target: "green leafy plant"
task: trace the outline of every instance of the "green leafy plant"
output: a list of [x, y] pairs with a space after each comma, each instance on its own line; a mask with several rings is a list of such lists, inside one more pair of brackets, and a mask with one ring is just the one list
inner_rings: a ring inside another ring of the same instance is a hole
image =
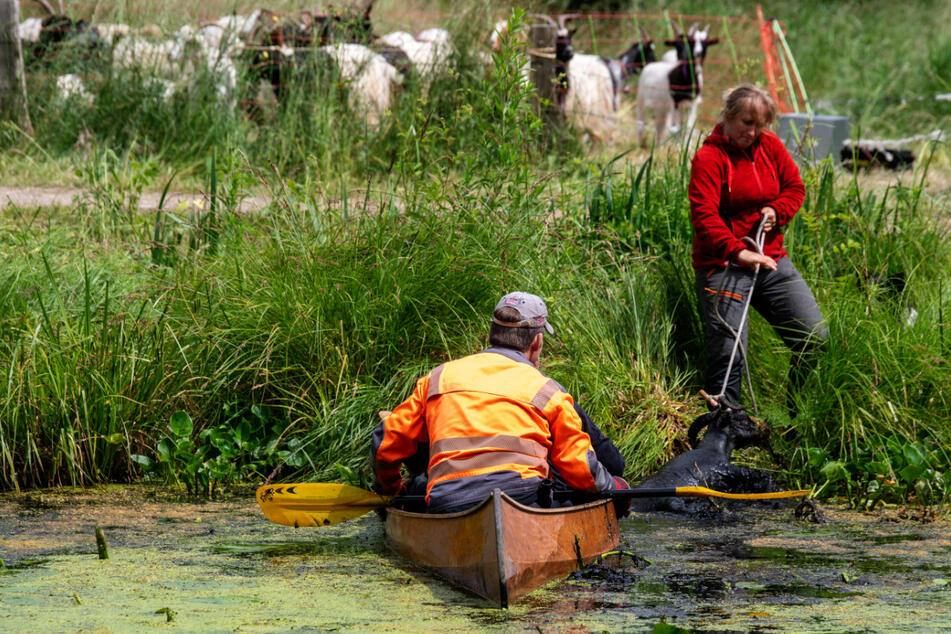
[[[283, 463], [297, 468], [305, 463], [300, 441], [294, 437], [283, 441], [280, 431], [284, 425], [270, 426], [266, 410], [254, 404], [246, 411], [236, 411], [226, 422], [205, 429], [195, 434], [195, 426], [190, 416], [185, 411], [177, 411], [170, 418], [167, 428], [169, 433], [156, 444], [154, 458], [141, 454], [132, 454], [132, 460], [141, 466], [146, 473], [154, 477], [163, 477], [185, 487], [190, 495], [213, 497], [216, 492], [233, 484], [264, 478], [265, 472]], [[233, 404], [228, 404], [225, 409], [234, 409]], [[261, 434], [270, 429], [270, 435]]]
[[844, 488], [852, 507], [870, 510], [883, 501], [899, 504], [913, 503], [924, 511], [946, 499], [951, 491], [945, 472], [949, 465], [942, 465], [936, 447], [928, 443], [893, 436], [886, 439], [881, 447], [873, 451], [862, 448], [852, 460], [831, 459], [828, 450], [813, 447], [807, 450], [807, 466], [822, 483], [815, 492], [816, 497]]

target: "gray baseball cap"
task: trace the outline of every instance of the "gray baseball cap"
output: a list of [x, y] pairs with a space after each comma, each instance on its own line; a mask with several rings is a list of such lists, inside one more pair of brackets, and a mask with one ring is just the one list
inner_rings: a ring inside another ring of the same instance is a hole
[[501, 298], [495, 308], [497, 310], [503, 307], [515, 308], [523, 318], [516, 322], [504, 322], [493, 317], [493, 322], [499, 325], [509, 327], [544, 327], [548, 333], [553, 334], [554, 330], [548, 320], [547, 307], [541, 298], [532, 294], [521, 292], [514, 292], [506, 295]]

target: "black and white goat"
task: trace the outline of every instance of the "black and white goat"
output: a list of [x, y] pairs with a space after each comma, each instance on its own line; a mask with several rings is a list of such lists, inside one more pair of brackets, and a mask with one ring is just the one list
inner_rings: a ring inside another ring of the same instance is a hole
[[[567, 87], [567, 66], [574, 54], [571, 44], [571, 34], [564, 23], [569, 16], [560, 16], [557, 22], [550, 16], [543, 14], [528, 14], [525, 19], [548, 23], [554, 30], [556, 35], [554, 53], [556, 80], [558, 84], [555, 97], [556, 101], [563, 98]], [[495, 24], [490, 35], [490, 47], [493, 54], [499, 54], [505, 46], [513, 46], [517, 48], [529, 48], [529, 41], [524, 28], [510, 34], [508, 21], [502, 20]], [[530, 52], [522, 57], [519, 70], [523, 83], [527, 85], [533, 82], [531, 56], [536, 55], [550, 55], [538, 51]], [[486, 61], [492, 63], [491, 58]]]
[[665, 132], [676, 133], [681, 129], [681, 110], [689, 105], [686, 129], [692, 130], [696, 122], [697, 109], [702, 100], [701, 93], [703, 82], [702, 66], [708, 47], [720, 41], [708, 37], [708, 27], [700, 29], [694, 23], [685, 35], [677, 24], [673, 22], [676, 38], [664, 43], [675, 48], [675, 52], [667, 52], [661, 61], [648, 64], [641, 73], [637, 96], [637, 143], [641, 142], [646, 122], [646, 111], [651, 111], [655, 124], [655, 143], [662, 142]]
[[610, 142], [615, 135], [617, 126], [616, 115], [621, 106], [621, 94], [625, 91], [628, 80], [656, 60], [654, 43], [641, 27], [641, 40], [634, 43], [616, 59], [578, 53], [571, 58], [567, 71], [567, 97], [565, 101], [565, 112], [570, 122], [593, 138], [601, 141]]

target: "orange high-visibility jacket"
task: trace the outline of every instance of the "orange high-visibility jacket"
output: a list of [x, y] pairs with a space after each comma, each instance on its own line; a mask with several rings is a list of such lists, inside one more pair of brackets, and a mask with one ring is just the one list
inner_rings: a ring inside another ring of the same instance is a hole
[[372, 456], [375, 473], [383, 494], [397, 494], [401, 485], [399, 465], [415, 454], [419, 445], [429, 443], [427, 498], [433, 506], [436, 498], [451, 494], [453, 503], [475, 502], [501, 483], [503, 489], [522, 484], [535, 486], [550, 474], [549, 461], [571, 488], [592, 493], [610, 490], [614, 483], [612, 476], [598, 461], [569, 395], [532, 365], [518, 352], [505, 350], [500, 353], [485, 351], [443, 364], [418, 381], [411, 396], [394, 410], [374, 436]]

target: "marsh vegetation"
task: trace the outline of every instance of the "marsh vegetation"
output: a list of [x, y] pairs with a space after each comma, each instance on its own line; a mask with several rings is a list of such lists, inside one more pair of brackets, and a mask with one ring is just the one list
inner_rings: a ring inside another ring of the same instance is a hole
[[[424, 89], [410, 78], [378, 127], [350, 113], [344, 84], [316, 85], [304, 74], [282, 103], [267, 102], [255, 114], [218, 105], [212, 82], [197, 82], [185, 98], [157, 100], [144, 76], [98, 68], [86, 72], [98, 95], [93, 103], [57, 99], [52, 77], [80, 61], [64, 55], [28, 78], [34, 137], [6, 123], [0, 131], [3, 182], [80, 184], [89, 195], [68, 208], [5, 208], [0, 219], [0, 361], [0, 486], [6, 489], [152, 479], [175, 482], [201, 496], [242, 481], [366, 479], [366, 450], [377, 413], [402, 399], [418, 376], [440, 361], [483, 347], [487, 312], [498, 295], [518, 287], [543, 294], [558, 328], [544, 369], [571, 390], [622, 449], [637, 480], [683, 449], [685, 428], [698, 413], [703, 351], [692, 282], [686, 188], [693, 147], [671, 143], [656, 149], [584, 145], [572, 131], [547, 127], [519, 75], [519, 52], [508, 48], [487, 65], [481, 52], [496, 11], [475, 2], [449, 12], [440, 4], [424, 5], [453, 33], [452, 71]], [[798, 397], [798, 417], [791, 421], [780, 403], [787, 359], [764, 321], [753, 320], [750, 345], [754, 384], [781, 463], [753, 452], [745, 460], [778, 470], [789, 482], [869, 508], [881, 502], [930, 508], [951, 496], [951, 322], [951, 260], [947, 146], [921, 144], [912, 171], [870, 186], [867, 176], [828, 162], [804, 168], [808, 199], [786, 237], [796, 263], [814, 290], [831, 328], [830, 348]], [[816, 103], [851, 117], [862, 136], [907, 136], [951, 123], [951, 103], [933, 99], [951, 76], [951, 38], [937, 29], [939, 2], [898, 6], [865, 2], [834, 13], [823, 2], [775, 5]], [[141, 212], [136, 202], [145, 190], [199, 190], [201, 203]], [[739, 8], [682, 2], [667, 8], [687, 14], [737, 14]], [[379, 3], [377, 31], [401, 22], [399, 3]], [[199, 14], [196, 9], [151, 14], [170, 27]], [[254, 193], [271, 201], [257, 213], [240, 212], [241, 201]], [[117, 2], [115, 20], [146, 18]], [[244, 2], [229, 2], [220, 12], [247, 10]]]

